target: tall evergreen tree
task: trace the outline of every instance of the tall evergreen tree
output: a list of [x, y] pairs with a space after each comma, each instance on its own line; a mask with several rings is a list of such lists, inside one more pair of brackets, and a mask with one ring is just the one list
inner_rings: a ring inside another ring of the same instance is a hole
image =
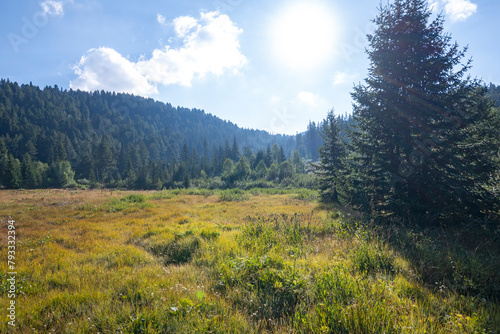
[[5, 180], [4, 174], [6, 170], [7, 166], [8, 158], [8, 150], [4, 140], [0, 136], [0, 185], [4, 185], [4, 178]]
[[269, 144], [266, 149], [265, 155], [264, 157], [264, 161], [267, 167], [269, 168], [273, 162], [273, 156], [272, 152], [271, 147]]
[[368, 36], [370, 46], [367, 52], [371, 63], [368, 77], [363, 84], [356, 86], [352, 94], [354, 101], [354, 122], [358, 128], [350, 134], [358, 165], [354, 172], [356, 185], [364, 193], [356, 204], [363, 205], [365, 210], [381, 215], [395, 214], [406, 219], [417, 219], [431, 222], [442, 218], [477, 216], [498, 210], [498, 198], [488, 190], [487, 184], [496, 166], [491, 158], [498, 136], [495, 131], [496, 117], [491, 111], [492, 106], [479, 82], [465, 76], [470, 64], [461, 65], [466, 49], [461, 50], [456, 42], [452, 44], [450, 35], [443, 32], [443, 16], [430, 20], [432, 14], [425, 0], [397, 0], [381, 8], [375, 22], [377, 27], [373, 35]]
[[29, 189], [35, 188], [41, 185], [41, 177], [40, 172], [36, 169], [36, 165], [32, 161], [30, 153], [25, 153], [21, 166], [22, 182], [22, 186]]
[[100, 143], [95, 153], [95, 158], [96, 176], [98, 181], [107, 181], [111, 177], [110, 172], [114, 169], [116, 165], [111, 148], [107, 139], [103, 134]]
[[9, 154], [3, 175], [4, 175], [4, 185], [9, 189], [18, 189], [21, 185], [22, 177], [19, 159], [14, 158], [13, 154]]
[[344, 161], [346, 154], [345, 144], [340, 136], [339, 121], [335, 116], [332, 110], [330, 111], [325, 122], [324, 122], [321, 134], [323, 139], [324, 144], [319, 149], [320, 164], [316, 165], [315, 171], [319, 178], [319, 184], [321, 200], [325, 203], [339, 202], [339, 193], [344, 176]]
[[321, 136], [318, 127], [315, 122], [310, 122], [307, 129], [305, 136], [306, 142], [306, 146], [308, 157], [313, 161], [317, 161], [319, 158], [318, 148], [321, 146]]
[[239, 161], [240, 157], [240, 152], [236, 137], [235, 135], [233, 138], [233, 143], [231, 151], [231, 157], [233, 160], [234, 161]]

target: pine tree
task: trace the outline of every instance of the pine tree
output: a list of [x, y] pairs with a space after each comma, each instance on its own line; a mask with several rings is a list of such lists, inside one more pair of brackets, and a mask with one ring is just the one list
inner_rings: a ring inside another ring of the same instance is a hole
[[32, 161], [30, 153], [25, 153], [21, 166], [22, 182], [22, 186], [25, 188], [32, 189], [40, 186], [41, 182], [41, 176], [39, 172], [36, 168], [36, 165]]
[[6, 170], [8, 159], [8, 150], [4, 140], [0, 136], [0, 185], [4, 185], [4, 174]]
[[21, 185], [22, 177], [19, 159], [14, 158], [13, 154], [9, 154], [8, 157], [4, 172], [4, 179], [3, 184], [9, 189], [18, 189]]
[[305, 136], [306, 142], [306, 146], [308, 153], [308, 157], [313, 161], [317, 161], [319, 158], [318, 148], [321, 146], [321, 138], [318, 127], [315, 122], [310, 122], [307, 129]]
[[240, 157], [240, 152], [239, 147], [237, 143], [236, 136], [234, 136], [233, 139], [233, 143], [231, 151], [231, 157], [233, 160], [234, 161], [239, 161]]
[[319, 178], [319, 184], [321, 201], [325, 203], [339, 202], [339, 193], [344, 175], [344, 160], [346, 156], [346, 151], [345, 146], [340, 136], [339, 121], [335, 116], [332, 110], [330, 111], [324, 124], [321, 133], [324, 143], [319, 149], [320, 164], [316, 166], [315, 171]]
[[191, 156], [191, 154], [188, 145], [185, 143], [184, 143], [181, 150], [181, 157], [180, 155], [181, 162], [187, 165], [190, 164]]
[[499, 209], [498, 198], [487, 190], [490, 176], [496, 167], [491, 158], [498, 136], [493, 124], [497, 124], [496, 116], [491, 112], [492, 106], [479, 82], [464, 77], [471, 63], [460, 65], [467, 49], [461, 50], [457, 43], [450, 43], [451, 37], [443, 32], [443, 17], [439, 16], [430, 23], [431, 12], [425, 0], [398, 0], [382, 8], [375, 21], [377, 28], [373, 35], [368, 36], [370, 46], [367, 52], [371, 63], [366, 83], [356, 86], [352, 94], [354, 101], [354, 121], [357, 127], [350, 135], [357, 165], [353, 173], [356, 188], [363, 189], [363, 196], [358, 197], [357, 204], [364, 206], [365, 210], [381, 215], [394, 214], [407, 220], [414, 219], [430, 222], [450, 217], [465, 218], [471, 215], [478, 216]]
[[66, 160], [67, 156], [67, 152], [62, 138], [58, 137], [54, 139], [53, 144], [50, 148], [50, 155], [49, 159], [50, 163], [55, 163]]
[[95, 163], [97, 180], [100, 182], [102, 181], [106, 182], [111, 176], [111, 172], [115, 167], [116, 164], [113, 155], [111, 148], [106, 137], [103, 135], [100, 143], [95, 153]]
[[29, 154], [32, 159], [36, 159], [37, 153], [36, 147], [34, 145], [31, 140], [28, 140], [26, 143], [25, 152]]
[[280, 163], [282, 163], [286, 161], [286, 156], [285, 154], [282, 146], [280, 146], [280, 149], [277, 162]]
[[203, 150], [201, 160], [201, 167], [202, 171], [205, 171], [205, 173], [209, 173], [210, 166], [209, 165], [209, 152], [208, 143], [206, 139], [206, 137], [203, 141]]
[[227, 140], [225, 141], [224, 150], [223, 161], [225, 161], [227, 159], [232, 159], [232, 151], [228, 141]]
[[267, 168], [269, 168], [273, 162], [273, 157], [270, 144], [268, 145], [266, 149], [265, 155], [264, 157], [264, 161], [266, 165]]

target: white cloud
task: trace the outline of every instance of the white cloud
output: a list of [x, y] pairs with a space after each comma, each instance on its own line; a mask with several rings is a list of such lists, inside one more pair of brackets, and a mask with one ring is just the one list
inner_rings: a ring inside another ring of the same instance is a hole
[[44, 1], [40, 5], [44, 14], [45, 15], [56, 16], [60, 16], [64, 15], [64, 10], [62, 1], [48, 0]]
[[185, 37], [188, 33], [192, 32], [193, 28], [199, 28], [198, 22], [199, 21], [194, 18], [189, 16], [183, 16], [177, 18], [173, 20], [174, 27], [178, 37]]
[[463, 21], [476, 12], [477, 8], [477, 4], [472, 3], [468, 0], [446, 0], [445, 10], [447, 15], [449, 15], [452, 21]]
[[166, 19], [163, 15], [159, 14], [157, 14], [157, 21], [162, 25], [166, 25], [167, 23], [166, 24]]
[[[136, 62], [132, 62], [126, 59], [113, 49], [103, 48], [89, 50], [88, 54], [82, 58], [75, 68], [75, 72], [79, 77], [71, 83], [71, 87], [77, 89], [91, 90], [100, 89], [129, 92], [141, 95], [147, 95], [157, 92], [156, 84], [170, 85], [175, 84], [190, 87], [194, 79], [203, 77], [210, 73], [221, 77], [228, 69], [236, 73], [248, 61], [240, 51], [239, 36], [242, 32], [230, 19], [227, 15], [222, 15], [217, 12], [200, 13], [200, 20], [186, 16], [177, 18], [173, 22], [177, 37], [183, 38], [183, 45], [178, 48], [171, 48], [167, 46], [163, 49], [155, 49], [150, 59], [141, 59]], [[112, 79], [112, 75], [119, 76], [119, 80]], [[157, 20], [161, 23], [160, 15]]]
[[350, 74], [343, 72], [337, 72], [334, 77], [333, 81], [333, 85], [351, 84], [355, 81], [358, 76], [357, 74]]
[[458, 22], [463, 21], [475, 13], [476, 13], [478, 5], [474, 3], [469, 0], [429, 0], [429, 8], [433, 11], [440, 11], [444, 6], [444, 10], [447, 16], [454, 22]]
[[110, 48], [101, 47], [101, 48], [89, 50], [86, 55], [81, 58], [78, 64], [74, 67], [75, 73], [80, 76], [75, 80], [70, 82], [70, 87], [74, 89], [79, 89], [87, 91], [101, 90], [132, 93], [138, 95], [147, 96], [158, 93], [156, 87], [150, 84], [144, 76], [139, 71], [136, 64], [128, 60], [114, 50]]
[[299, 92], [297, 96], [297, 100], [301, 103], [303, 103], [313, 107], [317, 107], [320, 102], [320, 97], [310, 92]]

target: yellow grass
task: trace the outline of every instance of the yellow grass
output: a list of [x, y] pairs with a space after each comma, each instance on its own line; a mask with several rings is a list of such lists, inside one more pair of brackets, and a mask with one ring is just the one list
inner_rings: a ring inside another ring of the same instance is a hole
[[[218, 333], [283, 332], [335, 332], [334, 324], [327, 316], [340, 312], [350, 333], [388, 327], [387, 332], [415, 332], [410, 328], [419, 328], [428, 332], [475, 333], [492, 315], [481, 308], [467, 311], [463, 305], [471, 304], [454, 296], [429, 291], [419, 283], [410, 263], [386, 245], [366, 241], [362, 235], [340, 236], [332, 226], [327, 211], [318, 208], [317, 203], [297, 200], [293, 194], [277, 195], [255, 195], [242, 202], [220, 202], [218, 196], [177, 195], [167, 192], [160, 193], [111, 191], [32, 190], [28, 191], [0, 191], [0, 271], [3, 277], [0, 294], [0, 332], [11, 330], [6, 317], [10, 300], [7, 296], [7, 223], [9, 216], [16, 221], [16, 329], [22, 333], [129, 333], [169, 333], [214, 332]], [[300, 241], [292, 241], [294, 231], [287, 235], [269, 234], [269, 244], [261, 237], [254, 239], [249, 235], [266, 224], [275, 226], [276, 231], [289, 231], [283, 222], [294, 222], [291, 217], [299, 217]], [[345, 289], [353, 289], [351, 299], [339, 299], [340, 310], [329, 309], [331, 285], [338, 277], [345, 277]], [[260, 289], [273, 292], [272, 298], [283, 298], [294, 303], [290, 309], [264, 317], [257, 312], [274, 300]], [[388, 260], [395, 273], [375, 269], [366, 273], [364, 258]], [[124, 200], [131, 194], [144, 195], [139, 202]], [[256, 266], [256, 272], [245, 272], [250, 265]], [[168, 254], [175, 251], [181, 252], [170, 258]], [[231, 277], [239, 277], [240, 281], [231, 281]], [[263, 275], [255, 276], [260, 269]]]

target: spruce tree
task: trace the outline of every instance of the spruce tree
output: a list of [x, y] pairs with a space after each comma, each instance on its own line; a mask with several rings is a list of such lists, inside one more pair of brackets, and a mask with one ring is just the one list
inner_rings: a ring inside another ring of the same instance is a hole
[[104, 181], [105, 183], [111, 176], [111, 172], [116, 166], [116, 165], [110, 145], [106, 137], [103, 135], [100, 143], [95, 153], [95, 165], [97, 173], [96, 174], [98, 182]]
[[351, 134], [352, 145], [355, 153], [356, 167], [353, 171], [356, 187], [363, 190], [363, 196], [358, 197], [357, 204], [376, 215], [396, 215], [407, 220], [413, 219], [429, 223], [443, 219], [477, 217], [498, 210], [499, 200], [489, 190], [488, 184], [495, 167], [491, 154], [496, 148], [497, 135], [495, 126], [497, 119], [492, 110], [492, 105], [479, 81], [470, 79], [466, 74], [471, 65], [470, 61], [461, 64], [467, 48], [461, 50], [457, 43], [451, 43], [451, 37], [443, 31], [443, 17], [439, 16], [431, 21], [431, 12], [425, 0], [397, 0], [382, 8], [374, 22], [377, 27], [373, 35], [368, 36], [370, 46], [367, 52], [371, 63], [365, 84], [356, 85], [353, 92], [355, 129]]
[[11, 154], [9, 154], [3, 175], [4, 177], [4, 185], [9, 189], [16, 189], [21, 186], [22, 178], [20, 163], [20, 161]]
[[234, 136], [233, 139], [233, 143], [231, 151], [231, 157], [233, 160], [234, 161], [239, 161], [240, 157], [240, 153], [239, 146], [237, 142], [236, 136]]
[[320, 164], [316, 165], [315, 171], [319, 179], [319, 184], [321, 201], [325, 203], [339, 202], [339, 195], [344, 169], [344, 161], [346, 154], [345, 146], [341, 137], [340, 136], [339, 121], [335, 116], [332, 110], [330, 111], [323, 125], [321, 135], [323, 139], [323, 144], [319, 149]]
[[25, 153], [21, 166], [22, 182], [22, 186], [25, 188], [32, 189], [40, 186], [41, 182], [41, 177], [40, 172], [36, 169], [36, 165], [32, 161], [30, 153]]

